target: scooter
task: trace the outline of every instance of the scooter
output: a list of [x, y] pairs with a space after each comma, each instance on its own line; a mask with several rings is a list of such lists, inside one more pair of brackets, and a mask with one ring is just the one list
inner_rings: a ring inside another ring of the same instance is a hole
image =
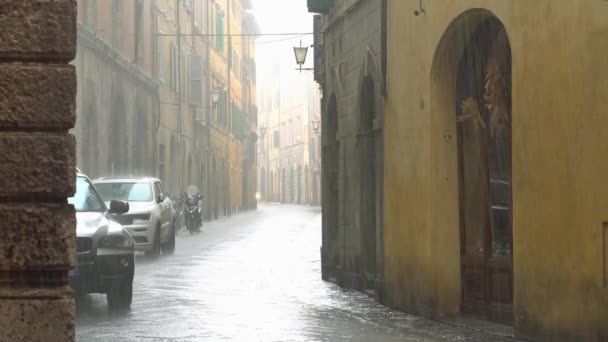
[[200, 229], [202, 225], [202, 200], [203, 196], [198, 193], [198, 191], [190, 191], [193, 189], [189, 189], [189, 191], [185, 194], [184, 209], [186, 227], [191, 234], [195, 234], [200, 233]]

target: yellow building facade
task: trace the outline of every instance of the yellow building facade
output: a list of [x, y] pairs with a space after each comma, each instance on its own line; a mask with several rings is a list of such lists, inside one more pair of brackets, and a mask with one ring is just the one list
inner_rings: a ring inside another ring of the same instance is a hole
[[385, 303], [409, 312], [437, 318], [461, 315], [514, 324], [516, 336], [535, 340], [608, 341], [608, 199], [601, 196], [606, 190], [608, 139], [605, 103], [608, 86], [608, 45], [608, 3], [600, 1], [515, 0], [511, 1], [467, 0], [424, 0], [420, 9], [418, 0], [388, 0], [388, 49], [387, 98], [385, 110], [385, 265]]
[[220, 98], [211, 128], [212, 147], [216, 161], [226, 172], [228, 177], [222, 187], [226, 189], [222, 201], [224, 205], [222, 210], [229, 214], [242, 209], [252, 209], [255, 205], [255, 153], [249, 153], [250, 149], [255, 151], [257, 124], [257, 110], [255, 104], [255, 35], [258, 30], [253, 16], [246, 11], [252, 6], [248, 0], [208, 0], [209, 12], [209, 31], [211, 46], [209, 58], [210, 64], [210, 89], [220, 91]]

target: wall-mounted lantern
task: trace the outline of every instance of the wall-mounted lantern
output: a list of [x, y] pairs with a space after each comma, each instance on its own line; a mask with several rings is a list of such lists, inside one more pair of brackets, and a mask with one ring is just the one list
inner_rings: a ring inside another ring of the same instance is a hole
[[315, 70], [312, 68], [302, 68], [305, 63], [307, 55], [308, 50], [308, 46], [302, 46], [302, 41], [300, 41], [300, 46], [298, 47], [294, 47], [294, 52], [296, 60], [296, 62], [299, 66], [299, 71], [302, 72], [303, 70], [310, 71]]
[[321, 133], [320, 120], [318, 117], [314, 117], [316, 118], [311, 121], [313, 129], [313, 130], [316, 134], [320, 134]]

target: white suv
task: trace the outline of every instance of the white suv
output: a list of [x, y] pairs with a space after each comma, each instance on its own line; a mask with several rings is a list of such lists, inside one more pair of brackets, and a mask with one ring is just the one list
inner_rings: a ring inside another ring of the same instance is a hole
[[173, 254], [175, 249], [175, 230], [173, 217], [175, 213], [172, 202], [167, 195], [159, 179], [146, 177], [138, 177], [116, 178], [103, 177], [95, 180], [93, 182], [99, 194], [106, 203], [115, 200], [128, 201], [130, 209], [127, 213], [117, 216], [117, 221], [121, 223], [134, 239], [136, 250], [145, 252], [147, 256], [156, 257], [161, 254]]

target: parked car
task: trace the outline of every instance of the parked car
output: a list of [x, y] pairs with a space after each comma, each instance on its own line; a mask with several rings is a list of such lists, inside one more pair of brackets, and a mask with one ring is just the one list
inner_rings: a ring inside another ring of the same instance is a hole
[[100, 293], [106, 293], [108, 305], [112, 309], [128, 309], [132, 301], [134, 270], [134, 242], [128, 233], [120, 224], [113, 219], [112, 215], [126, 213], [129, 209], [129, 203], [121, 201], [111, 201], [108, 209], [87, 177], [78, 171], [76, 181], [76, 194], [67, 200], [73, 205], [76, 211], [77, 229], [77, 266], [70, 273], [70, 284], [77, 294]]
[[173, 254], [175, 249], [175, 238], [176, 232], [174, 221], [175, 210], [171, 200], [165, 191], [160, 180], [155, 178], [143, 177], [113, 178], [106, 177], [93, 180], [93, 183], [106, 203], [115, 200], [128, 201], [130, 208], [128, 212], [117, 216], [117, 220], [121, 223], [134, 239], [136, 251], [143, 251], [149, 256], [156, 257], [162, 254]]

